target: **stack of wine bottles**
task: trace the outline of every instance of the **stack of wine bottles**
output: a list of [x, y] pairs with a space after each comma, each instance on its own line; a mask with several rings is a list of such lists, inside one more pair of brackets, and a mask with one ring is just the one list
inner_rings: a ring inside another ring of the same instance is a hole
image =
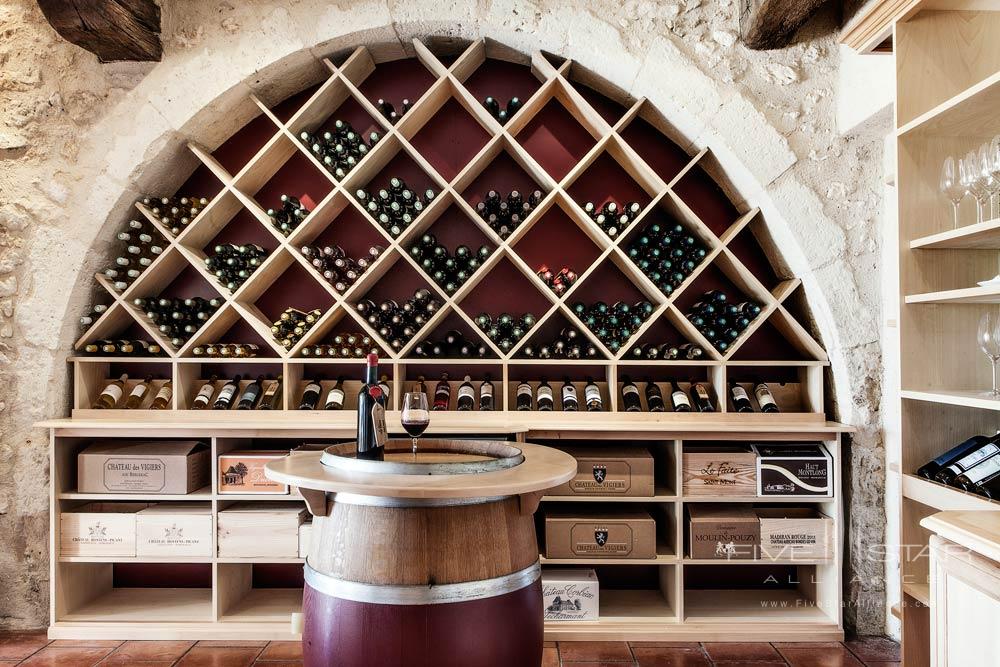
[[629, 244], [627, 252], [629, 257], [638, 267], [665, 295], [670, 295], [704, 259], [707, 254], [706, 248], [680, 224], [667, 225], [656, 222], [650, 224]]
[[917, 469], [917, 474], [922, 477], [996, 500], [1000, 500], [1000, 433], [991, 436], [975, 435], [945, 452]]
[[235, 292], [259, 267], [267, 256], [268, 252], [260, 246], [255, 244], [244, 244], [240, 245], [229, 243], [214, 245], [213, 254], [206, 257], [205, 262], [207, 270], [211, 272], [223, 286], [231, 292]]
[[405, 98], [401, 101], [399, 113], [391, 102], [379, 97], [376, 102], [376, 106], [382, 114], [390, 123], [394, 124], [412, 108], [412, 103], [409, 99]]
[[366, 256], [355, 259], [350, 258], [340, 246], [317, 246], [305, 245], [299, 250], [333, 287], [338, 293], [342, 294], [348, 290], [358, 279], [385, 251], [384, 247], [376, 245], [370, 247]]
[[[534, 388], [529, 381], [520, 381], [515, 390], [515, 410], [520, 411], [555, 411], [555, 401], [552, 387], [544, 377]], [[601, 390], [593, 378], [588, 377], [584, 389], [584, 410], [591, 412], [597, 412], [604, 411], [604, 404]], [[560, 392], [560, 410], [570, 412], [580, 411], [581, 408], [576, 386], [567, 376], [563, 382]]]
[[452, 255], [446, 246], [439, 244], [433, 234], [426, 233], [410, 247], [410, 255], [435, 282], [449, 295], [454, 294], [491, 254], [492, 250], [486, 245], [481, 245], [475, 253], [467, 245], [458, 245]]
[[413, 357], [442, 359], [485, 358], [490, 356], [489, 347], [480, 341], [474, 341], [467, 338], [459, 330], [449, 330], [442, 339], [436, 341], [428, 338], [415, 345], [412, 351]]
[[[668, 384], [670, 405], [673, 412], [715, 412], [710, 390], [706, 384], [695, 380], [690, 381], [689, 392], [685, 392], [677, 382], [669, 379]], [[639, 412], [643, 409], [638, 386], [627, 375], [623, 375], [621, 390], [621, 412]], [[661, 387], [657, 383], [646, 378], [644, 392], [647, 411], [653, 413], [666, 411], [666, 405]]]
[[520, 316], [503, 313], [495, 317], [485, 313], [481, 313], [475, 317], [475, 323], [485, 332], [488, 337], [502, 352], [507, 353], [521, 340], [537, 322], [537, 318], [532, 313], [526, 313]]
[[614, 353], [624, 346], [636, 331], [650, 316], [654, 309], [652, 303], [644, 300], [631, 305], [619, 301], [609, 305], [601, 301], [590, 305], [579, 302], [574, 303], [572, 307], [573, 313]]
[[219, 358], [249, 358], [256, 357], [259, 352], [259, 345], [248, 343], [219, 343], [193, 346], [192, 351], [192, 355], [196, 357]]
[[275, 339], [287, 350], [295, 346], [302, 338], [315, 324], [322, 315], [322, 311], [317, 309], [307, 312], [290, 307], [283, 311], [278, 319], [272, 323], [271, 332]]
[[213, 374], [210, 379], [202, 382], [191, 404], [191, 409], [198, 410], [210, 408], [216, 410], [228, 410], [234, 408], [240, 410], [278, 410], [282, 409], [281, 375], [275, 380], [269, 380], [262, 374], [242, 388], [243, 376], [239, 375], [225, 382], [216, 393], [219, 377]]
[[503, 109], [498, 99], [492, 96], [486, 96], [483, 101], [483, 105], [487, 110], [496, 120], [502, 124], [506, 124], [509, 119], [513, 117], [522, 106], [522, 103], [519, 97], [511, 97]]
[[209, 203], [208, 198], [191, 196], [157, 197], [145, 196], [140, 203], [166, 228], [175, 236], [179, 235], [199, 214]]
[[309, 214], [310, 212], [297, 198], [283, 193], [280, 197], [281, 204], [281, 208], [277, 210], [272, 208], [267, 210], [267, 214], [273, 226], [283, 235], [287, 237], [294, 231]]
[[505, 199], [497, 190], [490, 190], [483, 200], [476, 204], [476, 211], [498, 235], [502, 239], [506, 239], [515, 231], [542, 199], [543, 195], [540, 190], [533, 191], [526, 198], [517, 190], [511, 191]]
[[705, 352], [699, 345], [688, 343], [677, 345], [665, 343], [659, 344], [648, 343], [633, 346], [628, 354], [628, 358], [635, 360], [695, 360], [704, 358]]
[[85, 309], [85, 314], [81, 316], [79, 322], [82, 329], [86, 329], [93, 325], [107, 310], [109, 306], [106, 304], [95, 304]]
[[357, 311], [389, 346], [392, 350], [397, 352], [403, 348], [441, 307], [441, 302], [433, 297], [430, 290], [421, 288], [415, 291], [413, 297], [407, 300], [401, 305], [392, 299], [377, 304], [371, 300], [362, 301], [356, 305]]
[[83, 349], [84, 353], [93, 355], [108, 356], [142, 357], [163, 355], [163, 351], [159, 344], [135, 339], [123, 339], [117, 340], [101, 339], [86, 344]]
[[610, 238], [615, 238], [642, 212], [642, 206], [637, 202], [631, 202], [621, 205], [610, 199], [600, 206], [591, 201], [586, 202], [583, 207], [585, 212]]
[[575, 327], [570, 326], [562, 328], [557, 337], [550, 343], [535, 345], [530, 342], [524, 345], [518, 354], [524, 358], [551, 359], [577, 359], [586, 358], [591, 359], [600, 357], [597, 348]]
[[391, 237], [396, 238], [414, 221], [437, 196], [434, 190], [429, 188], [425, 190], [422, 197], [409, 188], [402, 178], [391, 177], [387, 188], [382, 188], [374, 192], [359, 188], [355, 194], [356, 198], [371, 216]]
[[[314, 410], [318, 409], [329, 410], [343, 410], [346, 398], [343, 376], [338, 376], [335, 382], [324, 392], [322, 381], [317, 379], [307, 380], [303, 388], [300, 401], [297, 407], [300, 410]], [[387, 376], [383, 375], [379, 384], [388, 402], [389, 390]]]
[[703, 294], [700, 300], [693, 305], [686, 315], [687, 319], [696, 327], [717, 350], [724, 352], [739, 336], [761, 312], [761, 306], [751, 301], [746, 301], [736, 304], [730, 303], [726, 294], [720, 290], [713, 290]]
[[161, 410], [170, 408], [173, 396], [171, 380], [166, 380], [157, 391], [147, 406], [146, 401], [155, 382], [151, 375], [134, 385], [125, 396], [128, 382], [128, 374], [123, 374], [118, 378], [110, 381], [96, 398], [92, 405], [92, 409], [144, 409]]
[[[462, 382], [459, 386], [455, 408], [459, 411], [473, 411], [478, 404], [478, 411], [493, 411], [495, 407], [495, 387], [490, 374], [486, 373], [483, 380], [479, 386], [479, 397], [476, 401], [476, 389], [469, 375], [465, 375]], [[446, 411], [452, 408], [452, 388], [448, 373], [444, 372], [435, 386], [432, 400], [428, 401], [433, 411]], [[418, 393], [428, 394], [424, 376], [420, 375], [411, 390]]]
[[117, 233], [117, 238], [122, 244], [113, 265], [103, 271], [104, 275], [117, 291], [124, 291], [163, 253], [166, 243], [162, 236], [150, 223], [131, 219], [123, 231]]
[[176, 298], [164, 298], [156, 299], [136, 298], [133, 302], [136, 307], [143, 311], [148, 319], [158, 326], [159, 331], [170, 339], [171, 345], [178, 348], [184, 345], [201, 327], [223, 303], [219, 298], [192, 297], [184, 299]]
[[304, 357], [350, 359], [364, 359], [369, 353], [382, 354], [381, 349], [369, 335], [358, 332], [352, 333], [339, 333], [334, 335], [330, 343], [326, 343], [303, 347], [300, 354]]
[[347, 175], [381, 138], [378, 132], [370, 132], [367, 138], [357, 131], [346, 121], [335, 119], [333, 125], [333, 130], [314, 135], [306, 131], [300, 133], [301, 140], [332, 175], [338, 180], [343, 180]]
[[541, 265], [536, 273], [540, 280], [558, 296], [562, 296], [576, 281], [578, 276], [574, 271], [565, 266], [557, 272], [553, 272], [547, 265]]

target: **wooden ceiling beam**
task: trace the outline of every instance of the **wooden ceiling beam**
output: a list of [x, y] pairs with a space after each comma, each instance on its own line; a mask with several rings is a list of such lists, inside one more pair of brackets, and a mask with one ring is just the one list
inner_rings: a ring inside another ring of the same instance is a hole
[[101, 62], [122, 61], [159, 61], [162, 56], [162, 45], [159, 37], [161, 26], [160, 8], [154, 0], [38, 0], [38, 4], [49, 23], [64, 39], [97, 55]]
[[741, 37], [747, 47], [756, 50], [768, 50], [784, 48], [790, 44], [795, 34], [815, 12], [829, 0], [741, 0], [740, 27]]

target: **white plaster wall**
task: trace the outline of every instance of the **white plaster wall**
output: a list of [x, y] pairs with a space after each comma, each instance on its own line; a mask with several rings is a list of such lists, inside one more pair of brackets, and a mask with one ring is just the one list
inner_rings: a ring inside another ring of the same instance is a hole
[[832, 357], [831, 415], [858, 428], [849, 449], [850, 561], [847, 619], [862, 632], [880, 632], [885, 622], [883, 565], [864, 558], [866, 544], [882, 541], [884, 455], [881, 436], [879, 233], [881, 141], [837, 132], [834, 102], [839, 56], [831, 36], [832, 16], [821, 16], [805, 30], [799, 43], [781, 52], [751, 53], [737, 43], [736, 3], [730, 0], [548, 2], [387, 0], [331, 3], [317, 0], [202, 1], [175, 0], [165, 3], [163, 62], [152, 65], [99, 65], [93, 57], [57, 39], [31, 0], [13, 0], [0, 7], [0, 238], [0, 426], [0, 610], [0, 624], [21, 627], [44, 624], [47, 577], [47, 439], [33, 421], [66, 413], [68, 386], [65, 359], [77, 332], [75, 322], [89, 298], [92, 272], [102, 265], [108, 240], [139, 194], [173, 181], [188, 138], [213, 147], [250, 116], [249, 91], [273, 101], [301, 87], [301, 74], [316, 67], [317, 58], [360, 44], [371, 44], [388, 53], [406, 51], [413, 36], [490, 37], [524, 51], [542, 49], [570, 57], [637, 96], [648, 96], [694, 146], [710, 146], [730, 180], [734, 195], [762, 208], [785, 261], [803, 279], [819, 336]]

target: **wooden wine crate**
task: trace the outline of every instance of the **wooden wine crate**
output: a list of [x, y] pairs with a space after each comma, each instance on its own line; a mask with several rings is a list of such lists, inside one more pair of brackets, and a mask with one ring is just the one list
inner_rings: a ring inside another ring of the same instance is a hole
[[82, 506], [72, 511], [60, 513], [60, 554], [64, 556], [95, 556], [136, 557], [136, 518], [138, 513], [148, 507], [148, 503], [120, 502], [94, 502]]
[[299, 554], [299, 529], [306, 516], [306, 508], [295, 502], [241, 502], [218, 512], [218, 556], [223, 557], [256, 557], [297, 558]]
[[298, 554], [300, 558], [305, 558], [308, 554], [314, 528], [313, 522], [304, 522], [299, 527], [298, 540], [299, 538]]
[[283, 458], [290, 453], [285, 450], [243, 450], [229, 452], [218, 457], [218, 494], [241, 494], [284, 495], [289, 493], [289, 487], [269, 479], [265, 473], [265, 467], [268, 462]]
[[699, 504], [688, 505], [689, 556], [696, 559], [713, 559], [726, 560], [753, 559], [757, 557], [760, 540], [760, 531], [759, 520], [752, 508], [735, 505]]
[[757, 484], [756, 455], [749, 446], [739, 445], [685, 445], [682, 455], [682, 490], [685, 495], [694, 496], [755, 496], [757, 492]]
[[645, 511], [624, 509], [615, 511], [589, 512], [561, 510], [547, 511], [545, 515], [545, 541], [547, 558], [586, 559], [650, 559], [656, 557], [656, 521]]
[[210, 504], [198, 503], [161, 503], [145, 508], [136, 515], [135, 527], [136, 535], [136, 557], [203, 557], [207, 558], [212, 556], [212, 510]]
[[755, 509], [760, 525], [760, 552], [762, 558], [781, 559], [807, 559], [828, 560], [833, 558], [834, 548], [834, 520], [812, 508], [767, 508]]
[[654, 460], [648, 449], [643, 447], [577, 447], [562, 449], [575, 457], [578, 463], [578, 472], [570, 481], [546, 492], [552, 496], [607, 496], [650, 497], [654, 495]]

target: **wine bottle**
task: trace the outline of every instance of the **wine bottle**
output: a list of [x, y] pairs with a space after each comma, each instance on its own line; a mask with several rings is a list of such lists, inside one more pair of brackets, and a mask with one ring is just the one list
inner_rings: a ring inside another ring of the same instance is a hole
[[421, 375], [418, 378], [417, 382], [413, 388], [413, 392], [418, 393], [422, 393], [427, 395], [427, 390], [425, 382], [425, 377]]
[[205, 409], [209, 404], [215, 392], [215, 384], [218, 378], [214, 373], [209, 380], [202, 385], [192, 402], [191, 408], [197, 410]]
[[155, 395], [149, 409], [158, 410], [168, 409], [172, 399], [172, 380], [167, 380], [160, 388]]
[[517, 386], [516, 391], [516, 411], [530, 411], [532, 408], [532, 400], [533, 390], [529, 383], [525, 381], [521, 381]]
[[629, 376], [623, 376], [623, 381], [621, 393], [623, 410], [625, 412], [641, 412], [641, 402], [638, 388], [632, 381]]
[[435, 388], [433, 404], [432, 410], [436, 411], [445, 411], [449, 409], [451, 396], [451, 387], [448, 373], [443, 373]]
[[213, 410], [228, 410], [232, 406], [233, 400], [239, 389], [242, 376], [237, 374], [233, 380], [226, 383], [219, 392], [213, 405]]
[[939, 470], [934, 476], [934, 480], [944, 484], [952, 485], [958, 477], [984, 460], [995, 456], [1000, 450], [1000, 434], [992, 438], [982, 445], [951, 464]]
[[649, 412], [665, 412], [665, 405], [660, 387], [648, 378], [646, 380], [645, 397]]
[[494, 397], [495, 387], [491, 380], [491, 376], [488, 372], [480, 386], [480, 390], [479, 411], [492, 411], [495, 409], [494, 404]]
[[243, 392], [237, 405], [237, 410], [251, 410], [255, 408], [263, 392], [263, 375], [259, 375], [254, 381], [247, 385]]
[[325, 410], [340, 410], [344, 407], [345, 393], [343, 387], [343, 378], [338, 376], [336, 383], [329, 391], [327, 395], [324, 407]]
[[731, 386], [731, 394], [733, 406], [736, 412], [745, 413], [753, 412], [753, 408], [746, 390], [740, 385], [733, 383]]
[[561, 390], [561, 403], [563, 411], [574, 412], [579, 411], [579, 403], [577, 393], [575, 387], [567, 375], [564, 380]]
[[316, 410], [320, 394], [322, 389], [320, 383], [314, 380], [310, 380], [305, 387], [298, 409], [301, 410]]
[[585, 398], [587, 410], [593, 412], [603, 411], [603, 401], [599, 386], [594, 382], [593, 378], [588, 377], [585, 387]]
[[691, 396], [695, 410], [702, 412], [714, 412], [715, 409], [712, 403], [711, 394], [705, 385], [692, 379], [691, 384]]
[[779, 408], [767, 384], [760, 382], [754, 386], [754, 393], [762, 413], [779, 413]]
[[388, 439], [387, 428], [385, 422], [385, 397], [381, 389], [378, 385], [378, 356], [372, 352], [367, 358], [364, 384], [359, 391], [358, 400], [358, 419], [357, 458], [367, 460], [383, 460], [385, 443]]
[[280, 409], [281, 397], [282, 376], [279, 375], [277, 379], [269, 384], [266, 388], [257, 409], [260, 410], [273, 410]]
[[387, 374], [382, 374], [378, 384], [383, 394], [383, 401], [386, 406], [390, 405], [389, 404], [391, 392]]
[[142, 404], [151, 386], [152, 377], [151, 375], [135, 385], [126, 400], [125, 409], [136, 409]]
[[475, 392], [469, 375], [465, 375], [463, 383], [459, 387], [457, 403], [457, 409], [460, 411], [472, 411], [475, 403]]
[[673, 379], [670, 382], [671, 400], [674, 412], [691, 412], [692, 408], [690, 400], [688, 396]]
[[99, 395], [92, 406], [95, 409], [114, 409], [123, 396], [125, 384], [128, 379], [128, 374], [122, 374], [119, 378], [108, 383]]
[[554, 407], [554, 401], [552, 387], [548, 384], [547, 380], [543, 378], [537, 388], [537, 395], [536, 400], [537, 410], [542, 411], [552, 411]]
[[991, 439], [982, 435], [975, 435], [945, 452], [917, 469], [916, 474], [927, 479], [934, 479], [937, 472], [961, 459], [986, 444]]
[[970, 492], [982, 494], [980, 488], [988, 485], [994, 479], [1000, 475], [1000, 453], [994, 453], [993, 455], [981, 460], [972, 467], [954, 479], [953, 485]]

